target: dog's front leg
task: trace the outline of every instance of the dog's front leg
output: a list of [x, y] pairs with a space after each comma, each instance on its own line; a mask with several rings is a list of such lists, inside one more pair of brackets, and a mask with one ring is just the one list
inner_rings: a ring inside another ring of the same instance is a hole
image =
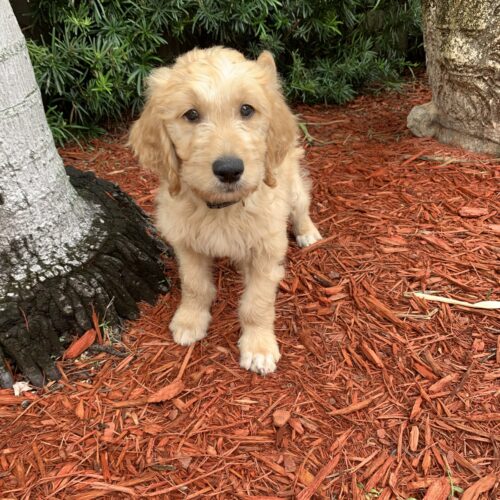
[[279, 349], [274, 332], [275, 306], [275, 300], [278, 283], [284, 277], [284, 268], [280, 261], [270, 261], [266, 258], [256, 258], [244, 266], [245, 282], [246, 286], [241, 301], [239, 313], [242, 330], [242, 334], [239, 341], [240, 355], [240, 365], [244, 368], [264, 375], [275, 371], [280, 355]]
[[211, 269], [212, 259], [205, 255], [197, 253], [189, 248], [182, 246], [175, 246], [174, 250], [178, 261], [182, 295], [180, 304], [170, 324], [170, 328], [175, 342], [182, 345], [189, 345], [205, 337], [211, 317], [210, 312], [210, 307], [216, 292], [212, 280], [212, 274]]

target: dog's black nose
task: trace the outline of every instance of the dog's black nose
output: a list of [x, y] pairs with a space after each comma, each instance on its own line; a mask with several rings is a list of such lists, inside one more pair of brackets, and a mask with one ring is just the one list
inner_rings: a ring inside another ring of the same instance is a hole
[[227, 156], [219, 158], [212, 163], [213, 171], [216, 177], [222, 182], [226, 183], [230, 183], [237, 182], [240, 178], [244, 170], [244, 163], [240, 158]]

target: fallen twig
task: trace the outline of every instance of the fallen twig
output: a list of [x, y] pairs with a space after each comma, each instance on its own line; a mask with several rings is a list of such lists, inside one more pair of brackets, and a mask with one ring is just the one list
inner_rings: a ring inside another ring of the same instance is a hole
[[471, 303], [459, 300], [446, 297], [439, 296], [421, 292], [407, 292], [403, 295], [406, 297], [410, 297], [413, 296], [424, 299], [430, 301], [434, 301], [467, 307], [481, 309], [487, 309], [491, 310], [496, 309], [500, 309], [500, 301], [492, 301], [494, 300], [475, 302], [477, 303]]

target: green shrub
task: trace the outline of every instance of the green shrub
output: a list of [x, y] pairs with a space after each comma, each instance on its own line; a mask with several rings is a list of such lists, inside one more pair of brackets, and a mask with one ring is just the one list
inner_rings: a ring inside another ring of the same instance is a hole
[[49, 35], [42, 36], [39, 40], [28, 40], [29, 51], [46, 106], [48, 118], [56, 139], [60, 142], [84, 130], [92, 131], [96, 124], [108, 119], [117, 120], [124, 111], [139, 109], [144, 79], [152, 67], [162, 62], [156, 54], [165, 41], [162, 35], [163, 26], [177, 19], [159, 15], [152, 1], [140, 2], [112, 0], [99, 0], [76, 2], [41, 0], [34, 3], [36, 24], [48, 27]]
[[361, 87], [377, 82], [392, 84], [397, 82], [403, 69], [409, 66], [409, 57], [421, 56], [417, 51], [421, 47], [420, 8], [419, 0], [292, 0], [219, 1], [214, 0], [206, 0], [196, 3], [189, 29], [200, 45], [217, 43], [229, 45], [255, 57], [262, 49], [269, 49], [275, 56], [284, 79], [285, 92], [290, 99], [309, 102], [343, 103], [353, 98]]
[[125, 112], [135, 112], [140, 108], [144, 79], [152, 67], [170, 62], [178, 53], [196, 46], [222, 44], [236, 48], [253, 57], [265, 48], [273, 52], [284, 80], [285, 92], [290, 99], [308, 102], [343, 103], [353, 98], [360, 89], [376, 82], [394, 83], [421, 47], [418, 0], [311, 0], [307, 1], [263, 0], [134, 0], [32, 0], [36, 27], [47, 35], [28, 40], [28, 47], [45, 103], [50, 124], [59, 143], [84, 131], [90, 132], [100, 130], [95, 126], [107, 120], [117, 121]]

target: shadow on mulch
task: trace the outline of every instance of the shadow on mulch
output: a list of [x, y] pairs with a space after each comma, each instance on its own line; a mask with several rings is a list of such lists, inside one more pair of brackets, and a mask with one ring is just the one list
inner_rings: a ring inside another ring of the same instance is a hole
[[[207, 338], [189, 349], [174, 345], [166, 328], [179, 300], [179, 285], [174, 261], [167, 262], [174, 287], [154, 307], [144, 306], [141, 319], [129, 325], [122, 342], [113, 346], [126, 354], [121, 359], [108, 353], [89, 354], [60, 364], [65, 374], [63, 381], [36, 394], [15, 398], [7, 391], [0, 391], [0, 490], [4, 498], [274, 498], [407, 498], [446, 499], [452, 488], [456, 497], [472, 485], [482, 498], [498, 498], [500, 430], [500, 324], [497, 312], [425, 300], [411, 294], [420, 290], [469, 302], [498, 298], [498, 263], [499, 233], [498, 166], [492, 158], [412, 136], [405, 126], [409, 109], [430, 99], [428, 87], [419, 82], [406, 85], [404, 92], [361, 97], [345, 107], [302, 106], [298, 109], [316, 143], [307, 147], [307, 162], [314, 182], [312, 216], [327, 240], [303, 251], [290, 242], [287, 273], [278, 293], [276, 330], [283, 355], [276, 373], [264, 378], [239, 369], [236, 343], [239, 335], [236, 307], [242, 283], [228, 261], [219, 261], [214, 271], [219, 293], [213, 308], [213, 321]], [[78, 147], [60, 150], [65, 162], [116, 182], [151, 212], [157, 180], [138, 166], [119, 135]], [[469, 491], [463, 498], [479, 498]]]

